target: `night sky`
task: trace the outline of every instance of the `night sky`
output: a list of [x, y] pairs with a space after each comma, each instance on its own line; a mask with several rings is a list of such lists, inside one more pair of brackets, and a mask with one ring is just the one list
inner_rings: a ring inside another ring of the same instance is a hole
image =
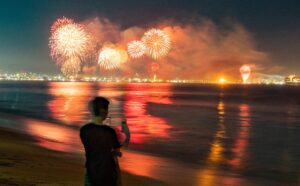
[[152, 23], [160, 20], [169, 19], [174, 19], [181, 22], [197, 21], [198, 18], [205, 17], [211, 19], [217, 24], [222, 24], [227, 20], [233, 20], [243, 25], [251, 34], [256, 42], [258, 49], [268, 53], [272, 62], [277, 65], [285, 67], [278, 74], [285, 75], [292, 73], [300, 74], [300, 0], [185, 0], [154, 0], [150, 1], [134, 0], [110, 0], [108, 1], [100, 0], [12, 0], [1, 0], [0, 11], [0, 70], [9, 71], [13, 72], [22, 70], [36, 72], [54, 73], [59, 72], [54, 63], [49, 56], [48, 39], [50, 34], [49, 29], [52, 23], [58, 18], [64, 16], [72, 18], [79, 22], [90, 18], [99, 16], [107, 18], [113, 22], [120, 24], [123, 29], [135, 25], [146, 27]]

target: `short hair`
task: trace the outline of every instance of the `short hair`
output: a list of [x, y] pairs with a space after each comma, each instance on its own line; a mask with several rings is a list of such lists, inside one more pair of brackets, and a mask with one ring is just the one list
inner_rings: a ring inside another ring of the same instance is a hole
[[100, 97], [95, 97], [94, 99], [89, 102], [89, 108], [93, 115], [94, 114], [96, 116], [100, 116], [100, 109], [103, 109], [107, 111], [108, 109], [109, 104], [110, 102], [104, 97], [102, 97], [98, 96]]

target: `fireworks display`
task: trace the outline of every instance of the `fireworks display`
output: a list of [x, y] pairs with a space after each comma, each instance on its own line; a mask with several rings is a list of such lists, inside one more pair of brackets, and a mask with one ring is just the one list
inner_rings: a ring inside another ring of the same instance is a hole
[[[124, 30], [117, 25], [101, 18], [82, 21], [80, 24], [71, 19], [63, 17], [53, 23], [50, 32], [49, 44], [51, 56], [57, 63], [57, 65], [65, 76], [75, 76], [83, 71], [84, 75], [91, 75], [90, 72], [96, 74], [105, 72], [100, 70], [113, 70], [119, 68], [121, 73], [116, 73], [125, 75], [140, 74], [155, 74], [159, 71], [160, 78], [170, 78], [179, 73], [181, 77], [201, 77], [208, 76], [203, 74], [211, 73], [215, 76], [224, 68], [229, 68], [228, 74], [223, 74], [230, 79], [236, 79], [240, 77], [237, 69], [239, 69], [244, 83], [248, 83], [251, 72], [251, 66], [247, 65], [240, 66], [240, 60], [248, 64], [254, 64], [259, 59], [264, 60], [264, 54], [259, 52], [253, 53], [252, 47], [248, 45], [249, 41], [243, 39], [244, 34], [243, 29], [230, 31], [228, 34], [223, 35], [216, 30], [216, 35], [205, 32], [199, 27], [190, 27], [186, 28], [179, 25], [172, 25], [166, 26], [160, 29], [154, 28], [148, 30], [138, 27], [129, 28]], [[246, 50], [241, 50], [237, 45], [229, 45], [226, 41], [237, 40], [241, 45], [245, 44]], [[214, 26], [204, 24], [203, 27], [215, 30]], [[226, 65], [227, 60], [228, 62], [235, 61], [232, 65]], [[164, 61], [169, 63], [163, 63], [161, 59], [168, 56]], [[220, 44], [215, 37], [220, 37]], [[133, 63], [137, 58], [140, 63]], [[220, 58], [223, 63], [218, 63]], [[241, 37], [233, 37], [236, 34]], [[209, 70], [204, 70], [203, 66]]]
[[[93, 59], [93, 55], [98, 58], [97, 62], [100, 67], [107, 70], [110, 70], [118, 68], [128, 60], [128, 55], [133, 59], [142, 58], [145, 54], [148, 56], [156, 60], [167, 55], [171, 46], [171, 42], [169, 36], [165, 31], [158, 29], [151, 29], [145, 32], [141, 40], [136, 40], [132, 41], [127, 44], [127, 51], [119, 47], [118, 44], [112, 44], [112, 46], [103, 46], [104, 40], [99, 43], [94, 43], [94, 41], [98, 41], [94, 34], [95, 30], [93, 28], [78, 24], [72, 19], [63, 17], [56, 20], [50, 28], [51, 35], [49, 39], [49, 44], [51, 57], [56, 61], [58, 66], [60, 67], [63, 74], [67, 76], [72, 76], [78, 74], [84, 66], [89, 59]], [[102, 46], [102, 49], [95, 55], [96, 46]], [[101, 37], [101, 34], [96, 36]]]
[[167, 55], [171, 47], [171, 42], [170, 38], [167, 33], [162, 30], [158, 29], [152, 29], [148, 31], [147, 31], [142, 38], [142, 42], [143, 42], [146, 48], [146, 54], [154, 59], [158, 59]]
[[243, 65], [240, 69], [240, 71], [242, 78], [244, 84], [247, 83], [247, 82], [249, 78], [251, 73], [251, 69], [250, 66], [246, 65]]
[[120, 67], [120, 66], [124, 61], [122, 60], [122, 56], [121, 52], [114, 48], [104, 48], [99, 52], [98, 63], [100, 66], [101, 67], [107, 70], [115, 69]]
[[80, 64], [80, 60], [77, 58], [71, 58], [67, 60], [62, 64], [61, 69], [62, 72], [65, 76], [70, 77], [68, 76], [73, 76], [77, 75], [80, 71], [81, 66]]
[[[221, 37], [225, 42], [231, 35], [225, 36], [216, 34], [211, 36], [207, 34], [200, 29], [192, 27], [187, 29], [180, 27], [166, 26], [162, 29], [154, 28], [147, 30], [140, 28], [131, 28], [123, 30], [116, 25], [106, 20], [96, 19], [81, 22], [80, 24], [69, 18], [63, 17], [56, 20], [51, 27], [50, 33], [49, 44], [51, 57], [55, 60], [62, 73], [66, 76], [75, 76], [84, 71], [86, 75], [91, 73], [96, 74], [99, 67], [104, 70], [112, 70], [120, 68], [123, 74], [149, 73], [155, 75], [160, 69], [160, 75], [164, 78], [176, 73], [180, 73], [184, 77], [198, 76], [199, 71], [203, 72], [200, 60], [207, 61], [209, 71], [210, 66], [219, 65], [216, 70], [224, 67], [207, 53], [215, 54], [226, 61], [231, 60], [227, 57], [233, 55], [237, 60], [236, 66], [230, 66], [235, 77], [240, 77], [236, 70], [240, 68], [240, 72], [244, 83], [248, 83], [251, 72], [251, 66], [247, 65], [240, 66], [242, 60], [246, 64], [252, 63], [249, 57], [245, 58], [246, 54], [240, 56], [236, 54], [225, 55], [221, 52], [219, 55], [218, 51], [224, 51], [223, 47], [229, 48], [233, 45], [227, 46], [226, 42], [224, 46], [217, 43], [210, 43], [210, 45], [206, 45], [201, 38], [209, 37], [213, 41], [217, 38]], [[162, 63], [161, 58], [168, 56], [167, 60], [168, 64]], [[245, 32], [233, 30], [234, 35], [240, 35]], [[185, 65], [183, 69], [190, 69], [182, 72], [180, 64]], [[239, 40], [241, 37], [237, 37], [238, 43], [248, 43]], [[227, 51], [234, 51], [239, 50], [234, 47]], [[259, 59], [263, 58], [263, 53], [261, 56], [253, 59]], [[139, 58], [139, 63], [132, 62]], [[170, 52], [172, 46], [174, 52]], [[130, 73], [123, 73], [125, 71]]]
[[128, 52], [131, 58], [139, 58], [143, 56], [145, 54], [146, 48], [143, 42], [139, 41], [133, 41], [129, 43], [128, 46]]
[[51, 35], [49, 41], [49, 45], [51, 53], [51, 57], [56, 61], [62, 72], [66, 76], [71, 76], [75, 75], [79, 73], [81, 68], [81, 63], [86, 57], [90, 51], [89, 49], [91, 36], [90, 38], [89, 34], [85, 30], [82, 25], [75, 23], [74, 20], [64, 17], [54, 22], [51, 28]]
[[58, 59], [62, 57], [65, 58], [76, 57], [83, 58], [87, 55], [88, 49], [89, 37], [88, 35], [82, 27], [81, 25], [73, 23], [71, 23], [60, 27], [55, 30], [50, 39], [51, 56], [56, 59]]

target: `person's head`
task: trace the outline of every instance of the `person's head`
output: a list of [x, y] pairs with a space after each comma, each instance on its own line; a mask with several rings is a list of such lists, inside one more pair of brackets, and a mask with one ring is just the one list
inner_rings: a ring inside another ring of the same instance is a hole
[[107, 99], [103, 97], [95, 97], [94, 99], [90, 101], [89, 106], [90, 110], [93, 115], [93, 116], [97, 117], [101, 117], [103, 120], [106, 119], [108, 113], [108, 109], [109, 103], [108, 99]]

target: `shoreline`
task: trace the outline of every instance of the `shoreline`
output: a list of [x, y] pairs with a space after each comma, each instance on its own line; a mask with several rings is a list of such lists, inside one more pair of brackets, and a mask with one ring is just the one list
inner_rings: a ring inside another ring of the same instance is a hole
[[[83, 185], [84, 173], [84, 156], [54, 151], [50, 150], [34, 145], [35, 140], [31, 137], [25, 134], [18, 133], [11, 130], [0, 127], [0, 185], [15, 186], [32, 186], [36, 185], [47, 186], [45, 185], [57, 186], [61, 185], [68, 186], [79, 186]], [[123, 186], [148, 186], [152, 185], [163, 186], [167, 184], [160, 181], [145, 177], [122, 172]]]
[[185, 85], [206, 85], [211, 86], [209, 85], [216, 86], [232, 85], [245, 86], [269, 86], [267, 87], [274, 86], [285, 86], [289, 87], [296, 86], [300, 86], [300, 82], [284, 82], [282, 81], [274, 83], [274, 82], [265, 83], [260, 83], [256, 82], [248, 83], [245, 84], [241, 82], [228, 82], [210, 81], [206, 82], [206, 80], [174, 80], [148, 81], [108, 81], [102, 80], [98, 81], [90, 80], [32, 80], [26, 80], [28, 79], [20, 80], [4, 79], [0, 79], [0, 83], [3, 82], [15, 82], [19, 83], [28, 82], [34, 82], [41, 83], [39, 82], [54, 83], [104, 83], [125, 84], [164, 84]]

